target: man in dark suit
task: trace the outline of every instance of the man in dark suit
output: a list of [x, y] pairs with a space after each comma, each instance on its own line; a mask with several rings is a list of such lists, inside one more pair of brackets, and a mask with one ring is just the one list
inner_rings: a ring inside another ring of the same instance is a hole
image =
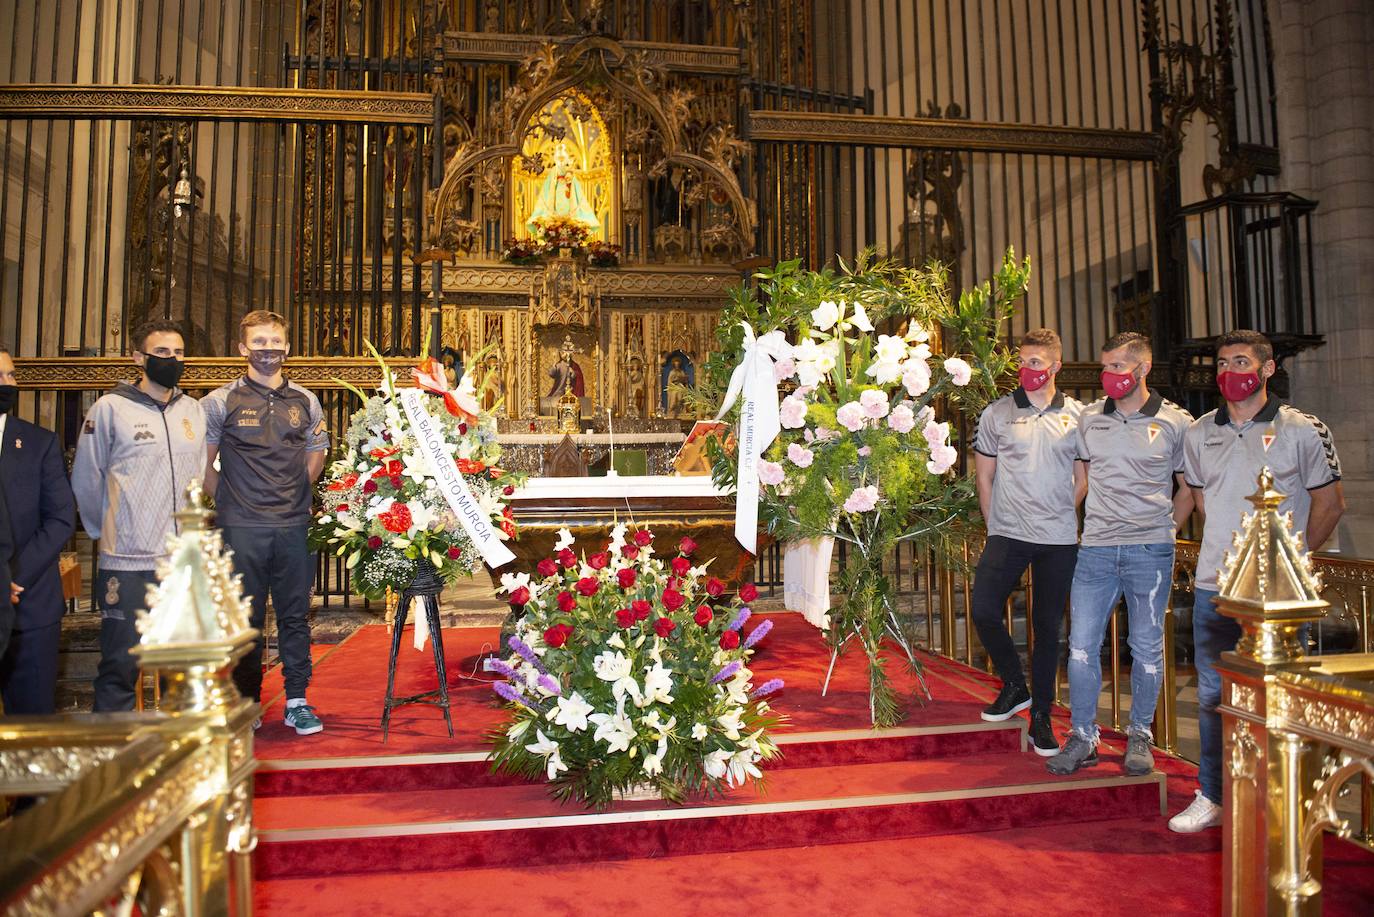
[[0, 659], [4, 658], [13, 628], [15, 613], [15, 599], [12, 594], [12, 581], [10, 565], [13, 557], [13, 538], [9, 518], [7, 502], [4, 498], [3, 488], [0, 488]]
[[6, 715], [54, 713], [61, 617], [66, 609], [58, 564], [60, 553], [75, 528], [75, 505], [56, 434], [11, 415], [18, 395], [12, 358], [0, 344], [0, 485], [8, 510], [9, 531], [14, 543], [9, 593], [18, 599], [10, 642], [0, 659], [0, 693]]

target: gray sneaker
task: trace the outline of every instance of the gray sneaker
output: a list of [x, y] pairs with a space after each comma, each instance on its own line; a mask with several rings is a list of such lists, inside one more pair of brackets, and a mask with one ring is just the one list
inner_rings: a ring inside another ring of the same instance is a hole
[[308, 735], [317, 733], [323, 730], [323, 724], [310, 705], [302, 704], [286, 708], [284, 721], [287, 726], [294, 728], [298, 735]]
[[1150, 745], [1151, 737], [1147, 731], [1133, 732], [1128, 733], [1128, 740], [1123, 769], [1125, 774], [1129, 776], [1143, 776], [1153, 772], [1154, 761]]
[[1076, 730], [1069, 734], [1068, 740], [1061, 751], [1047, 761], [1047, 769], [1050, 773], [1061, 776], [1067, 776], [1082, 768], [1094, 766], [1098, 763], [1097, 742], [1089, 739]]

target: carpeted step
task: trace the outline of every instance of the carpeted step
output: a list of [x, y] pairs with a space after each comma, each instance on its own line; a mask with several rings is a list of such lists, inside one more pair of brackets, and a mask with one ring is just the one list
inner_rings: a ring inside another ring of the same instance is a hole
[[254, 866], [260, 878], [419, 870], [512, 866], [533, 861], [552, 864], [792, 847], [822, 841], [830, 843], [996, 830], [1161, 814], [1164, 777], [1123, 778], [1115, 767], [1087, 771], [1068, 779], [1051, 779], [1036, 756], [1002, 752], [951, 758], [785, 768], [770, 771], [766, 797], [744, 787], [714, 800], [696, 799], [681, 807], [654, 801], [623, 802], [600, 814], [551, 800], [544, 784], [532, 784], [263, 798], [254, 808], [260, 835]]

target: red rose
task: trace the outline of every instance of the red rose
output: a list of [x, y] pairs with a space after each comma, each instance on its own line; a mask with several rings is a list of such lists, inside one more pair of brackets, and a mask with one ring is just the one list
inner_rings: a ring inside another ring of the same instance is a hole
[[685, 557], [680, 556], [673, 559], [670, 566], [674, 574], [680, 577], [687, 575], [691, 567], [691, 562]]
[[679, 583], [678, 577], [670, 576], [665, 581], [665, 589], [675, 590], [678, 589]]
[[722, 649], [731, 650], [738, 648], [740, 641], [740, 637], [738, 632], [731, 630], [726, 630], [721, 636], [719, 640], [719, 644]]
[[374, 478], [369, 478], [363, 485], [362, 489], [364, 493], [369, 494], [375, 493], [377, 489], [377, 484]]
[[383, 541], [380, 536], [370, 536], [367, 541], [367, 547], [371, 550], [378, 550], [382, 545]]
[[467, 433], [467, 423], [459, 423], [458, 430], [461, 436]]
[[551, 558], [545, 558], [540, 561], [536, 567], [538, 573], [542, 576], [546, 577], [555, 575], [558, 569], [557, 565]]
[[652, 533], [646, 530], [640, 530], [635, 532], [633, 537], [636, 545], [640, 547], [647, 547], [653, 539]]
[[720, 580], [714, 577], [709, 577], [706, 586], [706, 591], [708, 595], [714, 598], [720, 597], [725, 592], [725, 584]]
[[572, 593], [565, 590], [558, 593], [557, 600], [557, 604], [560, 610], [564, 612], [570, 612], [575, 608], [576, 600]]
[[623, 568], [617, 572], [617, 580], [620, 587], [627, 590], [633, 588], [635, 584], [637, 575], [636, 571], [632, 568]]
[[713, 619], [713, 614], [711, 609], [706, 605], [699, 606], [694, 615], [694, 621], [702, 627], [706, 627], [710, 625]]
[[679, 552], [683, 555], [690, 555], [695, 551], [698, 546], [696, 542], [690, 537], [684, 536], [681, 540], [679, 546]]
[[504, 495], [509, 496], [513, 495], [515, 491], [515, 487], [511, 485], [504, 486], [502, 491]]
[[655, 620], [653, 627], [655, 632], [659, 637], [666, 638], [672, 633], [676, 626], [675, 622], [668, 618], [659, 618]]
[[662, 599], [665, 608], [671, 612], [680, 609], [685, 603], [685, 597], [675, 589], [669, 588], [664, 591]]
[[543, 637], [545, 644], [551, 647], [556, 648], [564, 646], [568, 638], [569, 633], [561, 626], [555, 626], [545, 631]]
[[636, 620], [645, 620], [649, 616], [651, 609], [651, 605], [649, 601], [644, 599], [637, 599], [631, 602], [631, 608], [634, 613]]
[[528, 588], [524, 586], [520, 586], [511, 593], [508, 600], [511, 605], [523, 606], [529, 602], [531, 596]]
[[447, 556], [451, 559], [457, 560], [461, 555], [461, 549], [456, 546], [451, 546], [447, 551]]
[[395, 502], [388, 511], [378, 514], [378, 519], [386, 530], [398, 534], [402, 534], [408, 531], [412, 524], [412, 518], [408, 506], [402, 502]]
[[349, 509], [349, 505], [346, 503], [340, 503], [335, 507], [336, 512], [347, 512]]
[[608, 565], [609, 559], [608, 555], [604, 552], [600, 552], [590, 556], [587, 560], [588, 566], [595, 570], [603, 569]]
[[403, 479], [400, 474], [390, 476], [389, 480], [393, 489], [400, 490], [403, 485]]
[[630, 545], [622, 546], [622, 552], [623, 557], [630, 560], [634, 560], [638, 556], [639, 550], [636, 546]]
[[576, 589], [581, 595], [589, 597], [595, 595], [599, 588], [599, 580], [594, 577], [583, 577], [576, 582]]
[[577, 558], [573, 551], [569, 548], [565, 548], [558, 552], [558, 559], [564, 568], [570, 568], [577, 563]]
[[758, 591], [753, 583], [745, 583], [740, 588], [738, 594], [741, 601], [747, 603], [755, 601], [758, 597]]
[[616, 611], [615, 615], [618, 626], [622, 628], [629, 628], [635, 623], [636, 619], [634, 612], [627, 608], [621, 608]]

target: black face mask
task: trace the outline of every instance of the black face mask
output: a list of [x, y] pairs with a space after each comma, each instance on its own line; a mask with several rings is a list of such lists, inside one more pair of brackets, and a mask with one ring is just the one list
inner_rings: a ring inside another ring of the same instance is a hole
[[261, 374], [270, 376], [280, 370], [286, 356], [286, 349], [251, 349], [247, 357], [248, 363]]
[[174, 357], [165, 357], [153, 355], [145, 355], [144, 371], [148, 379], [159, 386], [169, 389], [174, 388], [178, 383], [184, 371], [184, 362]]
[[10, 384], [0, 385], [0, 414], [8, 414], [14, 407], [17, 402], [18, 392], [18, 386]]

